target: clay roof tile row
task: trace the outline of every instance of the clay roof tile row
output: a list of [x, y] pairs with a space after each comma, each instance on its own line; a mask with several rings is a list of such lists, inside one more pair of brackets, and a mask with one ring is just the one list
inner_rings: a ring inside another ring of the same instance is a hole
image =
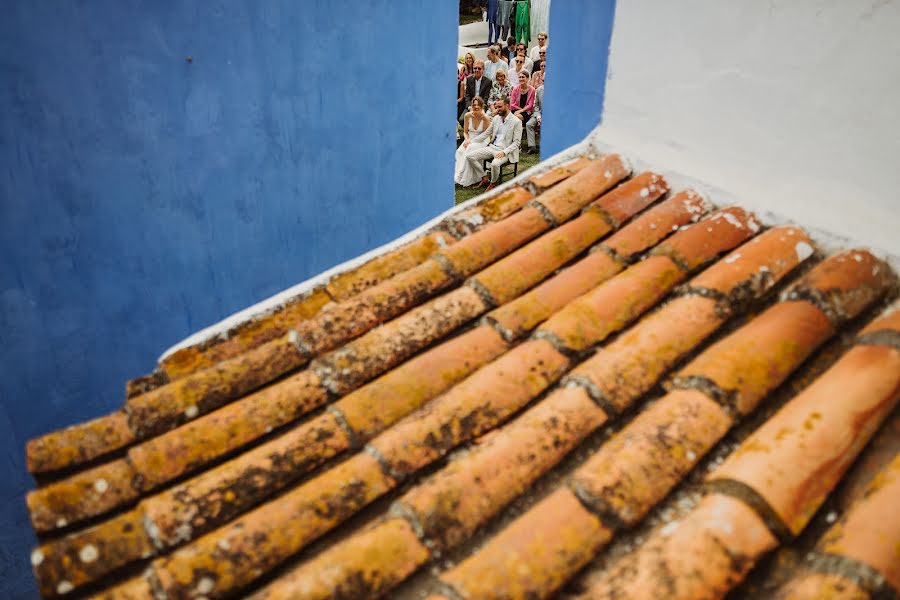
[[[47, 536], [31, 558], [43, 596], [89, 591], [102, 598], [223, 597], [254, 590], [257, 598], [352, 598], [383, 596], [428, 562], [459, 552], [479, 531], [608, 425], [622, 429], [576, 466], [546, 497], [432, 580], [430, 591], [446, 598], [542, 598], [553, 594], [627, 529], [635, 528], [737, 424], [752, 413], [824, 343], [894, 290], [894, 275], [886, 264], [862, 249], [839, 253], [808, 269], [818, 259], [812, 239], [799, 227], [764, 228], [740, 206], [716, 210], [691, 189], [671, 193], [664, 177], [651, 172], [634, 175], [616, 154], [559, 166], [444, 220], [433, 230], [228, 331], [167, 355], [156, 373], [132, 382], [122, 410], [29, 443], [29, 467], [35, 474], [70, 469], [27, 496], [34, 529]], [[705, 497], [687, 516], [660, 527], [641, 545], [590, 580], [589, 597], [720, 597], [742, 580], [761, 556], [798, 535], [895, 404], [900, 387], [899, 310], [864, 329], [856, 343], [829, 371], [780, 410], [710, 474]], [[899, 499], [893, 466], [821, 541], [816, 556], [779, 592], [789, 598], [818, 584], [865, 595], [897, 588], [895, 519], [878, 524], [877, 516]], [[344, 535], [297, 563], [295, 555], [337, 528]], [[396, 497], [388, 510], [366, 507], [386, 495]], [[639, 410], [641, 399], [662, 384], [662, 395]], [[369, 525], [340, 524], [369, 512]], [[449, 451], [469, 448], [442, 466]]]

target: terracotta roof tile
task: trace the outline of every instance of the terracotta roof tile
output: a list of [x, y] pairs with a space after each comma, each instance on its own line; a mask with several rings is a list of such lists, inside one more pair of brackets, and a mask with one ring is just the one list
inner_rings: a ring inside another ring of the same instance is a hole
[[[573, 476], [570, 493], [602, 518], [607, 529], [633, 525], [680, 480], [731, 426], [731, 418], [715, 399], [698, 390], [679, 390], [669, 394], [646, 410], [586, 462]], [[687, 296], [658, 311], [656, 321], [646, 319], [573, 372], [569, 380], [577, 384], [579, 375], [594, 373], [596, 385], [603, 385], [603, 380], [615, 382], [612, 389], [627, 390], [626, 396], [603, 396], [605, 406], [611, 397], [619, 399], [614, 409], [622, 410], [634, 398], [652, 385], [653, 380], [643, 381], [647, 370], [639, 368], [621, 369], [620, 356], [642, 359], [645, 364], [653, 364], [654, 357], [649, 348], [634, 344], [641, 339], [652, 339], [662, 348], [681, 341], [677, 328], [667, 336], [651, 337], [658, 322], [673, 322]], [[516, 567], [510, 564], [504, 576], [512, 587], [520, 586], [538, 595], [546, 594], [549, 589], [528, 587], [546, 581], [560, 581], [563, 573], [572, 574], [592, 557], [596, 544], [591, 544], [579, 551], [560, 538], [558, 542], [546, 541], [548, 555], [564, 557], [565, 561], [536, 564], [526, 557], [519, 557]], [[449, 573], [447, 581], [481, 581], [485, 568], [495, 569], [510, 549], [510, 542], [519, 543], [529, 530], [538, 531], [552, 505], [539, 504], [490, 543], [480, 552]], [[749, 243], [755, 247], [771, 244], [771, 253], [763, 263], [777, 264], [794, 248], [777, 244], [784, 232], [772, 230], [764, 234], [773, 242]], [[725, 259], [694, 279], [688, 289], [698, 280], [709, 282], [718, 279], [717, 270], [731, 271], [733, 263]], [[743, 373], [744, 365], [756, 355], [731, 355], [731, 363], [723, 362], [723, 370], [735, 375]], [[778, 309], [777, 305], [720, 343], [752, 336], [755, 323]], [[756, 351], [762, 356], [778, 357], [778, 346], [763, 346]], [[545, 568], [557, 575], [539, 577], [531, 583], [531, 573], [542, 573]], [[775, 387], [781, 378], [775, 378], [760, 395]], [[494, 583], [499, 598], [506, 586]], [[831, 264], [827, 261], [820, 268], [829, 269]], [[717, 352], [715, 346], [702, 355]], [[517, 572], [524, 572], [526, 580], [520, 579]], [[671, 365], [677, 354], [665, 362]], [[793, 360], [795, 368], [801, 360]]]
[[[346, 393], [486, 310], [488, 306], [474, 287], [461, 287], [423, 305], [314, 362], [311, 367], [316, 374], [306, 372], [254, 394], [221, 410], [131, 449], [126, 460], [114, 463], [96, 473], [81, 475], [35, 492], [28, 497], [37, 530], [50, 530], [61, 517], [68, 523], [101, 513], [198, 467], [321, 405], [327, 398], [321, 383], [335, 393]], [[496, 296], [505, 287], [502, 300], [510, 299], [560, 266], [609, 231], [610, 226], [591, 213], [585, 214], [508, 256], [475, 277], [496, 283]], [[101, 502], [85, 502], [80, 490], [101, 477], [112, 487], [112, 493], [105, 494]], [[616, 189], [616, 199], [630, 196], [643, 199], [634, 206], [640, 207], [658, 197], [639, 194], [649, 176]], [[538, 256], [545, 256], [546, 269], [525, 270], [529, 277], [521, 277], [517, 285], [509, 285], [509, 273], [520, 271]]]
[[852, 584], [855, 580], [866, 584], [869, 593], [876, 595], [885, 584], [895, 592], [900, 590], [900, 514], [897, 510], [897, 500], [900, 496], [900, 453], [869, 484], [861, 497], [839, 521], [827, 531], [817, 545], [815, 554], [808, 557], [811, 569], [843, 571], [842, 579]]
[[[865, 339], [844, 354], [829, 370], [789, 402], [753, 434], [710, 475], [711, 493], [686, 517], [656, 530], [643, 546], [623, 558], [593, 584], [584, 597], [597, 598], [648, 597], [696, 598], [699, 594], [720, 597], [744, 578], [752, 565], [782, 539], [799, 533], [898, 399], [900, 384], [900, 350], [891, 345], [869, 345]], [[873, 326], [880, 331], [893, 317]], [[838, 261], [832, 261], [820, 270], [826, 272]], [[895, 560], [874, 552], [882, 560]]]
[[[831, 369], [777, 412], [711, 473], [700, 505], [639, 540], [625, 529], [649, 528], [661, 519], [651, 512], [710, 453], [719, 462], [734, 442], [720, 442], [825, 342], [886, 295], [896, 282], [888, 266], [863, 249], [840, 253], [815, 265], [773, 300], [771, 292], [807, 260], [818, 261], [812, 241], [801, 228], [788, 226], [765, 230], [739, 206], [716, 211], [691, 189], [670, 195], [667, 180], [651, 171], [633, 176], [619, 155], [564, 164], [445, 219], [407, 244], [319, 284], [282, 306], [165, 357], [161, 371], [129, 382], [124, 410], [32, 441], [28, 448], [29, 470], [57, 478], [27, 496], [34, 528], [47, 535], [31, 558], [43, 596], [94, 592], [105, 598], [217, 598], [255, 592], [254, 598], [375, 597], [394, 589], [426, 563], [448, 557], [457, 565], [416, 575], [418, 598], [538, 598], [552, 594], [608, 545], [635, 547], [586, 581], [590, 597], [718, 597], [738, 584], [762, 555], [802, 530], [896, 401], [900, 366], [900, 310], [868, 326]], [[851, 598], [882, 594], [897, 585], [894, 520], [884, 518], [900, 494], [891, 475], [855, 492], [859, 499], [779, 593], [786, 598], [818, 584]], [[664, 392], [631, 418], [637, 404], [677, 367]], [[733, 316], [754, 312], [731, 332], [719, 332]], [[531, 507], [523, 500], [537, 485], [548, 494]], [[740, 438], [772, 408], [736, 428]], [[370, 503], [398, 493], [388, 512]], [[895, 456], [896, 447], [881, 443], [879, 456]], [[606, 440], [607, 425], [622, 429]], [[503, 511], [514, 502], [521, 517]]]
[[756, 432], [710, 476], [712, 481], [736, 481], [760, 495], [792, 534], [799, 533], [880, 423], [897, 402], [900, 385], [900, 348], [884, 345], [871, 345], [863, 343], [849, 350], [829, 371], [793, 400]]
[[[138, 439], [158, 434], [187, 419], [212, 409], [306, 363], [310, 357], [331, 350], [383, 321], [399, 314], [445, 288], [472, 267], [485, 266], [549, 227], [539, 210], [531, 209], [491, 226], [468, 238], [449, 254], [436, 253], [432, 258], [326, 310], [296, 325], [296, 330], [213, 365], [191, 359], [190, 363], [204, 368], [184, 367], [184, 381], [175, 381], [126, 400], [126, 411], [133, 424], [129, 426], [121, 413], [115, 413], [86, 424], [46, 435], [30, 442], [27, 451], [29, 469], [35, 473], [67, 468], [112, 452]], [[556, 194], [583, 206], [621, 179], [622, 163], [616, 156], [590, 162], [595, 177], [556, 186]], [[597, 173], [612, 168], [616, 173], [617, 180]], [[276, 317], [261, 320], [259, 326], [267, 327]], [[453, 268], [453, 260], [469, 262]], [[185, 350], [188, 354], [200, 351], [193, 347]], [[555, 205], [552, 197], [547, 204]]]
[[[409, 492], [397, 502], [404, 515], [412, 515], [420, 536], [427, 541], [433, 551], [447, 550], [464, 539], [510, 500], [523, 491], [539, 476], [606, 420], [607, 416], [581, 388], [562, 388], [488, 439], [467, 456], [452, 463], [434, 477]], [[272, 586], [280, 595], [305, 588], [305, 581], [316, 576], [322, 565], [335, 563], [336, 557], [327, 550], [321, 557], [300, 568]], [[359, 548], [368, 541], [378, 543], [378, 536], [368, 534], [365, 540], [354, 537], [335, 547], [335, 552], [346, 556], [346, 547]], [[543, 555], [564, 556], [568, 562], [578, 549], [545, 543], [551, 548]], [[756, 258], [760, 265], [782, 263], [784, 251], [776, 244], [769, 256]], [[697, 392], [700, 400], [719, 413], [726, 431], [731, 421], [715, 403]], [[350, 559], [343, 569], [346, 577], [351, 579], [364, 565]], [[501, 390], [489, 405], [494, 411], [513, 395]], [[503, 597], [503, 587], [494, 583], [473, 593], [473, 597], [490, 597], [486, 589], [498, 589], [498, 597]], [[431, 416], [430, 411], [407, 420], [412, 428]], [[394, 434], [399, 443], [410, 438], [395, 427], [385, 435]], [[529, 523], [529, 531], [541, 531], [542, 518]], [[543, 573], [539, 564], [529, 562], [527, 573]], [[476, 576], [463, 578], [469, 581], [482, 581], [486, 576], [479, 572]], [[416, 453], [407, 446], [402, 447], [402, 458]], [[498, 387], [478, 382], [477, 388], [485, 390]], [[380, 452], [392, 466], [397, 459]], [[774, 231], [768, 235], [774, 240], [784, 232]], [[559, 577], [564, 569], [548, 569]], [[776, 272], [780, 278], [788, 270], [783, 267]], [[369, 593], [376, 593], [384, 588], [369, 588]], [[510, 573], [504, 573], [502, 577], [510, 581]], [[433, 444], [436, 439], [433, 435], [428, 442]], [[757, 288], [760, 295], [765, 288]]]

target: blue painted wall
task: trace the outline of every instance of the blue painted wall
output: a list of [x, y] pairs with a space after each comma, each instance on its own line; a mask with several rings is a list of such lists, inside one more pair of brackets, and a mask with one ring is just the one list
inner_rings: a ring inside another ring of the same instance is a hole
[[599, 124], [602, 112], [616, 0], [555, 0], [551, 5], [549, 23], [548, 82], [545, 88], [541, 142], [542, 157], [547, 157], [580, 141]]
[[0, 31], [0, 415], [0, 598], [35, 597], [28, 557], [33, 542], [22, 499], [31, 483], [21, 458], [27, 438], [101, 414], [122, 405], [124, 380], [151, 371], [159, 351], [194, 331], [282, 289], [404, 233], [452, 205], [453, 107], [448, 80], [456, 57], [456, 2], [334, 1], [171, 0], [49, 0], [38, 2], [4, 2]]

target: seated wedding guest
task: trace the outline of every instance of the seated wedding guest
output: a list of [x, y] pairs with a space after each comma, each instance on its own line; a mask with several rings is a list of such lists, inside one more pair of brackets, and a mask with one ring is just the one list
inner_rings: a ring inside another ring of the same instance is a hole
[[531, 86], [535, 88], [535, 89], [543, 85], [544, 85], [546, 66], [546, 60], [540, 63], [540, 68], [533, 73], [531, 77]]
[[518, 75], [521, 71], [530, 77], [530, 75], [524, 68], [524, 58], [520, 56], [517, 56], [508, 74], [509, 78], [513, 81], [518, 81]]
[[[519, 162], [519, 154], [523, 128], [520, 120], [511, 115], [510, 110], [509, 98], [505, 97], [497, 101], [494, 108], [495, 115], [492, 119], [488, 129], [474, 137], [465, 155], [464, 176], [478, 170], [483, 170], [482, 163], [486, 160], [491, 160], [491, 175], [489, 180], [486, 176], [482, 176], [481, 185], [487, 184], [487, 190], [492, 189], [497, 183], [502, 165], [508, 161], [514, 163]], [[471, 148], [472, 144], [485, 142], [489, 145]]]
[[465, 155], [468, 150], [486, 146], [486, 141], [473, 143], [472, 139], [484, 132], [490, 124], [490, 120], [484, 110], [485, 100], [477, 95], [472, 102], [471, 111], [465, 115], [463, 129], [463, 141], [456, 151], [454, 177], [455, 184], [462, 186], [470, 186], [480, 182], [485, 173], [479, 165], [474, 165], [471, 169], [466, 169]]
[[509, 66], [501, 59], [500, 54], [501, 54], [499, 45], [491, 45], [487, 51], [487, 59], [484, 63], [484, 74], [492, 80], [495, 79], [496, 71], [502, 67], [505, 71]]
[[476, 60], [474, 54], [470, 52], [466, 52], [464, 56], [463, 66], [460, 70], [460, 75], [459, 79], [462, 81], [469, 76], [474, 75], [474, 64]]
[[516, 42], [514, 36], [509, 36], [507, 39], [507, 44], [503, 51], [503, 55], [509, 62], [511, 65], [516, 53]]
[[541, 50], [546, 51], [548, 44], [548, 33], [541, 31], [543, 32], [539, 32], [537, 37], [538, 45], [532, 47], [529, 53], [530, 58], [536, 63], [539, 58], [539, 54]]
[[[470, 76], [465, 79], [465, 92], [463, 113], [468, 111], [475, 96], [487, 97], [491, 93], [492, 80], [484, 75], [484, 63], [480, 60], [476, 60], [473, 67], [474, 75]], [[458, 120], [462, 123], [462, 117]]]
[[531, 117], [534, 108], [535, 96], [535, 88], [529, 85], [529, 80], [527, 74], [523, 72], [519, 74], [519, 83], [512, 91], [510, 98], [510, 103], [513, 115], [520, 119], [524, 125]]
[[541, 50], [538, 54], [539, 58], [533, 64], [533, 72], [539, 70], [541, 65], [546, 59], [546, 50]]
[[533, 68], [533, 62], [528, 56], [526, 47], [524, 43], [517, 44], [517, 56], [522, 56], [524, 59], [524, 64], [525, 70], [531, 75]]
[[512, 92], [512, 84], [509, 80], [508, 75], [506, 70], [501, 68], [496, 73], [496, 79], [493, 83], [488, 99], [488, 105], [492, 107], [496, 106], [496, 102], [503, 97], [509, 97]]
[[531, 117], [526, 123], [526, 127], [527, 146], [526, 154], [539, 154], [540, 151], [536, 141], [536, 129], [540, 127], [541, 121], [542, 101], [544, 89], [543, 84], [535, 90], [535, 98], [534, 109]]

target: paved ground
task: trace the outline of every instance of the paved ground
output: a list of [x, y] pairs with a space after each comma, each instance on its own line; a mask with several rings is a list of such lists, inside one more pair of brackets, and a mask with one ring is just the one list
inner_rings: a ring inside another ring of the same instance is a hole
[[470, 48], [466, 46], [477, 44], [486, 44], [488, 40], [488, 23], [482, 21], [459, 26], [459, 43], [458, 56], [462, 56], [468, 51], [472, 52], [476, 58], [485, 59], [487, 47], [475, 48]]

